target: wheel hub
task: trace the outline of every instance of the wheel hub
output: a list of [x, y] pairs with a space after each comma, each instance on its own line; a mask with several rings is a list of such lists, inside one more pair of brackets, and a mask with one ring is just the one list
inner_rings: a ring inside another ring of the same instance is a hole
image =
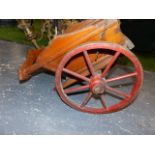
[[105, 80], [103, 79], [99, 76], [96, 76], [92, 78], [90, 82], [90, 89], [92, 92], [92, 93], [96, 95], [103, 94], [105, 90]]

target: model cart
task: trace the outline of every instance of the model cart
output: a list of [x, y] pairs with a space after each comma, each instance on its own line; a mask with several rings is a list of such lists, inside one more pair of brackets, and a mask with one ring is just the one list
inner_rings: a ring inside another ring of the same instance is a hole
[[[63, 34], [55, 36], [48, 46], [42, 49], [32, 50], [28, 51], [27, 58], [23, 65], [19, 68], [19, 80], [27, 80], [37, 71], [42, 68], [51, 71], [55, 73], [55, 81], [56, 89], [63, 102], [75, 109], [84, 112], [99, 114], [110, 113], [120, 110], [128, 106], [133, 101], [140, 89], [142, 84], [143, 74], [141, 65], [137, 58], [130, 50], [133, 46], [132, 42], [121, 32], [119, 20], [102, 20], [99, 19], [95, 20], [87, 20], [71, 25], [65, 30]], [[122, 70], [118, 68], [123, 66], [118, 64], [122, 58], [128, 61], [128, 63]], [[114, 69], [120, 70], [116, 73], [114, 73]]]

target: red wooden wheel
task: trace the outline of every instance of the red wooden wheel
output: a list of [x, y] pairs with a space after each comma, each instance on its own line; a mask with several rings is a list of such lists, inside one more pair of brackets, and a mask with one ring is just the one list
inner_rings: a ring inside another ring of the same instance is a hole
[[[143, 73], [142, 68], [140, 63], [134, 54], [123, 47], [117, 44], [104, 42], [99, 42], [95, 43], [90, 43], [82, 45], [73, 50], [65, 55], [58, 67], [56, 73], [55, 81], [57, 90], [62, 100], [68, 105], [74, 108], [83, 112], [93, 113], [98, 114], [109, 113], [114, 112], [120, 110], [130, 104], [131, 102], [136, 96], [142, 84], [143, 77]], [[95, 70], [90, 58], [90, 53], [93, 51], [97, 50], [101, 53], [107, 52], [105, 53], [113, 56], [112, 57], [107, 65], [100, 72]], [[88, 76], [84, 76], [84, 75], [67, 68], [68, 63], [71, 61], [75, 61], [78, 55], [83, 55], [87, 67], [90, 73]], [[116, 61], [123, 56], [128, 59], [131, 65], [129, 65], [130, 67], [123, 69], [123, 74], [121, 69], [117, 74], [112, 71], [115, 69], [119, 69], [119, 67], [115, 67]], [[79, 79], [83, 82], [81, 87], [77, 82], [73, 85], [63, 89], [63, 81], [64, 83], [63, 76], [64, 74], [72, 77], [73, 78]]]

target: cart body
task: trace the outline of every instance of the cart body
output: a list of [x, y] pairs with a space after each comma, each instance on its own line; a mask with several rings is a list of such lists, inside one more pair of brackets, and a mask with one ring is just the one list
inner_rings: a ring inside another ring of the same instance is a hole
[[[23, 65], [21, 67], [19, 71], [19, 79], [21, 80], [25, 80], [29, 78], [30, 77], [32, 73], [41, 68], [44, 68], [50, 70], [54, 72], [57, 70], [57, 67], [62, 59], [66, 53], [70, 51], [76, 47], [85, 43], [91, 42], [102, 41], [110, 42], [120, 44], [124, 46], [129, 47], [130, 49], [134, 46], [130, 40], [121, 32], [120, 28], [120, 24], [119, 20], [101, 20], [97, 19], [99, 20], [86, 20], [82, 22], [74, 24], [67, 28], [64, 34], [56, 36], [55, 37], [49, 44], [48, 46], [42, 49], [30, 50], [28, 53], [27, 58]], [[79, 57], [81, 58], [75, 59], [77, 60], [68, 67], [74, 70], [80, 70], [85, 66], [83, 62], [83, 58]], [[96, 54], [92, 54], [91, 57], [92, 61], [96, 59]], [[104, 57], [108, 59], [107, 56]]]

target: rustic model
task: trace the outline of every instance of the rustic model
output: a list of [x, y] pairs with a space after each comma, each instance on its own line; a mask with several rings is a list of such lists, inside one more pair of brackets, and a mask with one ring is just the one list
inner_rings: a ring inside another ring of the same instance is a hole
[[[23, 65], [19, 68], [19, 80], [28, 80], [32, 75], [32, 74], [41, 69], [45, 69], [51, 71], [55, 73], [55, 81], [56, 89], [59, 95], [64, 102], [71, 107], [80, 111], [85, 112], [99, 114], [109, 113], [114, 112], [120, 110], [130, 104], [136, 96], [140, 88], [142, 83], [143, 73], [142, 68], [140, 63], [136, 57], [133, 53], [129, 51], [134, 46], [130, 40], [121, 32], [120, 27], [120, 20], [111, 20], [96, 19], [92, 20], [84, 20], [80, 22], [71, 25], [60, 35], [55, 36], [53, 40], [49, 44], [47, 47], [41, 49], [31, 50], [28, 51], [27, 58]], [[120, 73], [120, 75], [115, 75], [109, 76], [116, 64], [118, 69], [117, 63], [121, 57], [125, 57], [130, 63], [125, 71], [128, 73]], [[123, 81], [128, 83], [125, 85], [120, 83]], [[130, 83], [130, 87], [128, 86]], [[78, 96], [80, 93], [80, 97]]]

